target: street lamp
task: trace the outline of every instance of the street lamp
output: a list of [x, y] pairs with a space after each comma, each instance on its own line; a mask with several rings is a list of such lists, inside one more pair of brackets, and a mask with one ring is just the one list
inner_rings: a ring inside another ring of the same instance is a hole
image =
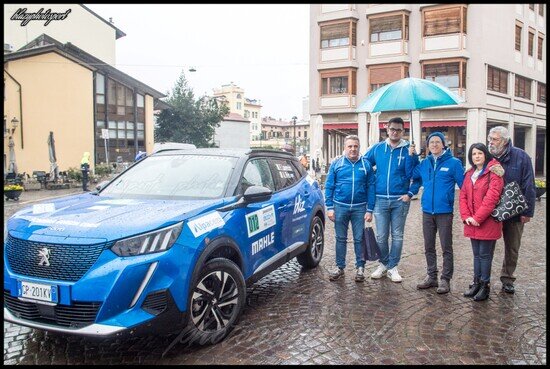
[[295, 156], [296, 154], [296, 122], [297, 118], [298, 117], [294, 116], [290, 119], [292, 119], [294, 128], [294, 135], [293, 139], [294, 145], [293, 144], [294, 150]]
[[10, 130], [9, 141], [8, 140], [9, 154], [9, 164], [8, 173], [12, 173], [17, 174], [17, 167], [15, 161], [15, 149], [14, 151], [15, 144], [13, 138], [14, 133], [17, 127], [19, 122], [17, 118], [14, 117], [11, 121], [12, 127]]

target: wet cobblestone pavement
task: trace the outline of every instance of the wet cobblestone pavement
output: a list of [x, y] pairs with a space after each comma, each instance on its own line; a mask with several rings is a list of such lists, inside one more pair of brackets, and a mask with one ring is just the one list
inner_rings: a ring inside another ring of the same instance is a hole
[[[4, 364], [337, 364], [546, 364], [546, 198], [537, 203], [534, 219], [526, 225], [516, 273], [516, 292], [513, 296], [502, 292], [499, 276], [503, 255], [503, 242], [498, 240], [493, 262], [491, 295], [487, 301], [477, 303], [461, 295], [472, 279], [472, 253], [469, 240], [463, 237], [461, 224], [455, 211], [454, 238], [454, 276], [449, 294], [439, 296], [434, 289], [419, 291], [416, 286], [426, 273], [421, 224], [420, 201], [412, 202], [406, 226], [403, 254], [399, 269], [404, 281], [398, 285], [386, 278], [355, 283], [353, 245], [348, 243], [346, 275], [333, 283], [328, 280], [328, 270], [334, 263], [334, 228], [332, 222], [327, 222], [325, 252], [319, 268], [304, 271], [294, 260], [249, 287], [246, 307], [237, 326], [225, 340], [215, 346], [191, 347], [179, 342], [163, 355], [176, 336], [161, 337], [157, 336], [99, 339], [44, 332], [4, 322]], [[9, 216], [26, 204], [4, 203], [4, 217]], [[370, 274], [377, 266], [377, 262], [367, 262], [366, 273]], [[23, 194], [20, 203], [33, 201]], [[438, 266], [442, 261], [438, 240]]]

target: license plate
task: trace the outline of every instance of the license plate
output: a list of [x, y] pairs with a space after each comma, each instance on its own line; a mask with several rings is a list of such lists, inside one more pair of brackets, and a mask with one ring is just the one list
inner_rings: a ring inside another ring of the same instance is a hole
[[57, 285], [50, 285], [46, 284], [34, 283], [23, 281], [19, 281], [18, 286], [18, 296], [24, 298], [54, 303], [58, 303], [58, 290]]

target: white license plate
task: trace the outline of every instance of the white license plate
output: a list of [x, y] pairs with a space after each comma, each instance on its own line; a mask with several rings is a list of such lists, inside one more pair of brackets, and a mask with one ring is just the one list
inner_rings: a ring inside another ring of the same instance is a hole
[[58, 290], [56, 285], [50, 285], [46, 284], [34, 283], [23, 281], [19, 281], [18, 286], [18, 296], [24, 298], [42, 301], [49, 302], [58, 303]]

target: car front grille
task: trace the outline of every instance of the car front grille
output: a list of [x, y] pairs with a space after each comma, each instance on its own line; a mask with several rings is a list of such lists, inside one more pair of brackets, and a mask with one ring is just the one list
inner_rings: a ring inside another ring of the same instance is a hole
[[94, 323], [101, 304], [98, 302], [73, 302], [72, 305], [58, 305], [52, 306], [25, 301], [20, 300], [16, 297], [11, 296], [8, 290], [4, 290], [4, 306], [15, 316], [22, 319], [51, 324], [55, 324], [63, 327], [80, 328]]
[[167, 307], [167, 294], [166, 290], [161, 290], [148, 294], [142, 305], [142, 309], [153, 315], [158, 315], [164, 311]]
[[[111, 247], [114, 243], [103, 243], [87, 245], [55, 244], [23, 240], [13, 237], [10, 234], [6, 243], [5, 247], [8, 263], [13, 272], [22, 275], [64, 281], [78, 281], [90, 268], [96, 261], [103, 250]], [[40, 251], [46, 247], [49, 251], [49, 266], [39, 265], [41, 260]]]

